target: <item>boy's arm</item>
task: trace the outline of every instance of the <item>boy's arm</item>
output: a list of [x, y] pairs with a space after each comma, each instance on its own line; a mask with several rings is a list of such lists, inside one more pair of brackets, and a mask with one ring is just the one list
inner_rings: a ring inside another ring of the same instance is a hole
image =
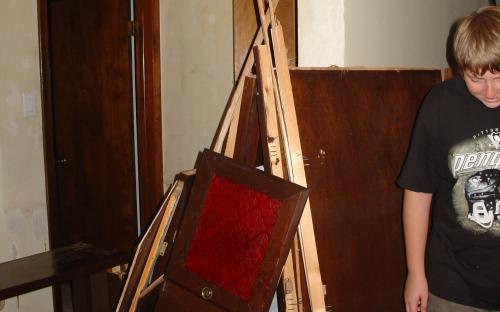
[[406, 189], [404, 193], [403, 210], [403, 221], [406, 252], [406, 258], [408, 270], [408, 275], [405, 287], [405, 303], [407, 312], [416, 312], [419, 304], [422, 312], [426, 311], [428, 295], [427, 281], [425, 275], [425, 267], [424, 262], [429, 220], [429, 216], [432, 198], [432, 194], [415, 192]]

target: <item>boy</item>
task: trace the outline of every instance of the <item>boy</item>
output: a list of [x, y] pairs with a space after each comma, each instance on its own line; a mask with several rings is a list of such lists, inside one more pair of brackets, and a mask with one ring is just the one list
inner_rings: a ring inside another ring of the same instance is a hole
[[[500, 9], [495, 6], [482, 8], [459, 21], [454, 39], [454, 51], [460, 77], [453, 78], [435, 87], [424, 100], [415, 124], [411, 145], [398, 184], [404, 188], [403, 217], [408, 273], [404, 295], [407, 312], [424, 311], [500, 311]], [[428, 221], [433, 202], [432, 222]]]

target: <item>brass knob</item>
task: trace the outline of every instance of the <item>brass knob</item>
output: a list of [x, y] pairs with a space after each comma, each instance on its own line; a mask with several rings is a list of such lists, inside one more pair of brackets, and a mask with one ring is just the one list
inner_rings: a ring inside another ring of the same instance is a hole
[[203, 299], [208, 300], [210, 300], [211, 299], [213, 295], [213, 291], [212, 289], [208, 287], [204, 287], [202, 290], [201, 294]]

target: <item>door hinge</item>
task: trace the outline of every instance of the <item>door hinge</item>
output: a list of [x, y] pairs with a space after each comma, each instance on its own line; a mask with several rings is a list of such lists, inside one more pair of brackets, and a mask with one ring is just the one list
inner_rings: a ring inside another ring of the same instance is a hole
[[165, 252], [167, 248], [168, 244], [168, 243], [164, 241], [160, 244], [158, 252], [159, 256], [164, 256]]

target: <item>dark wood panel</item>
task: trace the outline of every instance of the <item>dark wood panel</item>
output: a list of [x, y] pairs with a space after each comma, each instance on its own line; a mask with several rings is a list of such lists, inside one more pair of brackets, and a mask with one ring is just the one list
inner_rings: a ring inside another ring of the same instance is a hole
[[421, 101], [430, 88], [441, 80], [441, 74], [439, 70], [305, 70], [291, 70], [292, 81], [307, 178], [310, 189], [310, 198], [323, 282], [326, 286], [325, 304], [337, 312], [370, 311], [404, 311], [402, 296], [405, 273], [404, 251], [401, 222], [401, 210], [402, 192], [394, 183], [405, 156], [415, 115]]
[[135, 194], [135, 171], [134, 167], [131, 63], [129, 19], [130, 21], [130, 8], [128, 3], [121, 1], [76, 0], [72, 1], [52, 1], [48, 3], [50, 59], [52, 86], [52, 103], [53, 125], [45, 125], [54, 129], [56, 169], [57, 205], [55, 216], [57, 220], [51, 220], [51, 229], [56, 226], [58, 235], [51, 243], [53, 248], [81, 241], [85, 241], [101, 246], [129, 249], [137, 236]]
[[240, 107], [240, 112], [237, 132], [234, 153], [232, 158], [246, 164], [246, 165], [255, 167], [258, 165], [262, 164], [262, 157], [258, 158], [258, 154], [262, 155], [260, 140], [258, 111], [257, 108], [257, 88], [255, 76], [246, 76], [244, 83]]
[[78, 243], [66, 247], [41, 253], [26, 257], [10, 261], [0, 264], [0, 300], [25, 293], [59, 283], [83, 278], [95, 273], [126, 262], [131, 255], [128, 253], [99, 249], [84, 243]]
[[[225, 310], [214, 305], [209, 304], [203, 299], [199, 296], [187, 291], [182, 287], [178, 285], [167, 279], [164, 284], [162, 292], [160, 293], [160, 297], [156, 307], [155, 311], [159, 312], [162, 311], [167, 311], [186, 312], [198, 311], [209, 312], [224, 312]], [[193, 307], [203, 307], [203, 310], [193, 310]]]
[[141, 214], [140, 221], [142, 230], [146, 229], [158, 208], [164, 195], [163, 184], [163, 166], [161, 100], [161, 84], [160, 41], [159, 0], [136, 0], [134, 4], [135, 8], [135, 21], [136, 29], [135, 33], [136, 51], [136, 57], [135, 61], [136, 67], [137, 131], [139, 155], [139, 185]]

